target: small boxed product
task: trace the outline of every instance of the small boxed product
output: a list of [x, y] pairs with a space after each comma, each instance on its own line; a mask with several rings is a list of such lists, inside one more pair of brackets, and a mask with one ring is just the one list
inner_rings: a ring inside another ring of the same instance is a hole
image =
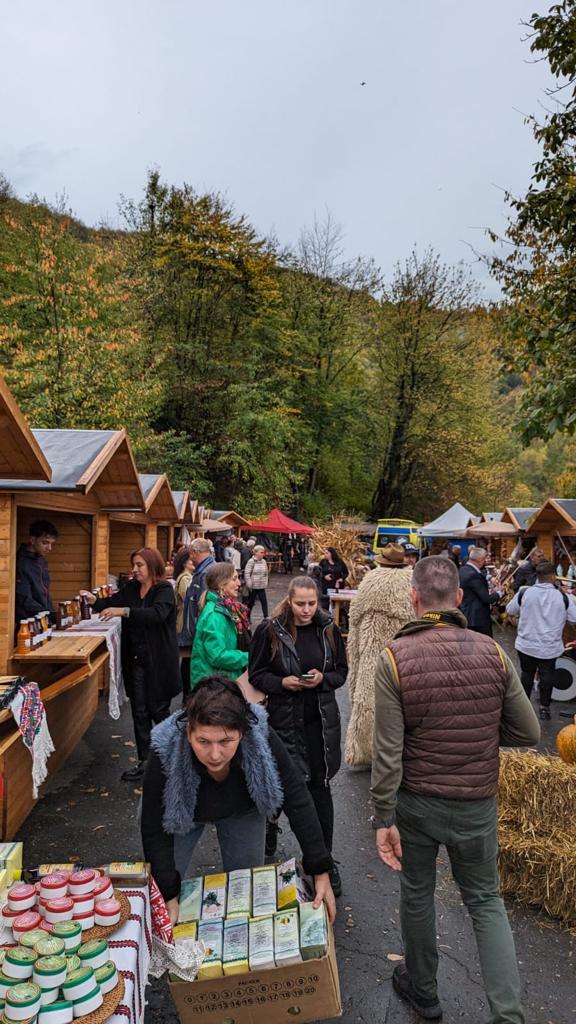
[[200, 921], [198, 928], [198, 940], [204, 944], [205, 953], [203, 962], [198, 971], [197, 980], [204, 980], [223, 976], [222, 958], [223, 948], [223, 920], [214, 921]]
[[105, 875], [111, 879], [114, 885], [128, 887], [147, 887], [149, 883], [150, 871], [150, 866], [147, 862], [115, 862], [104, 865], [102, 869]]
[[288, 910], [274, 914], [274, 956], [277, 967], [281, 967], [302, 962], [299, 943], [299, 919], [298, 910]]
[[249, 968], [248, 952], [249, 948], [249, 938], [248, 915], [238, 915], [224, 920], [223, 943], [223, 971], [224, 975], [242, 974], [247, 972]]
[[8, 871], [10, 885], [14, 879], [19, 878], [22, 867], [22, 858], [23, 846], [22, 842], [11, 843], [11, 842], [0, 843], [0, 867]]
[[209, 920], [224, 919], [226, 911], [226, 900], [227, 878], [226, 872], [221, 874], [208, 875], [204, 876], [204, 880], [202, 904], [202, 920]]
[[300, 868], [295, 859], [292, 858], [277, 866], [277, 910], [282, 910], [296, 908], [302, 903], [307, 902], [311, 899], [312, 893], [310, 881], [301, 872]]
[[227, 917], [232, 917], [236, 915], [245, 915], [250, 916], [251, 910], [252, 884], [252, 874], [250, 869], [240, 869], [229, 872], [228, 877], [227, 910]]
[[256, 917], [272, 915], [276, 912], [276, 872], [274, 866], [266, 866], [252, 869], [252, 916]]
[[179, 924], [173, 927], [173, 936], [176, 941], [187, 939], [196, 939], [197, 937], [198, 921], [190, 921], [185, 923]]
[[328, 943], [328, 932], [325, 908], [323, 903], [316, 909], [312, 902], [300, 904], [300, 949], [303, 960], [318, 959], [326, 955]]
[[203, 883], [202, 876], [190, 879], [184, 879], [181, 884], [178, 920], [178, 924], [184, 924], [191, 921], [199, 921], [202, 915], [202, 905]]
[[274, 954], [274, 927], [272, 915], [267, 917], [253, 918], [249, 920], [249, 966], [251, 972], [261, 969], [270, 969], [275, 967]]

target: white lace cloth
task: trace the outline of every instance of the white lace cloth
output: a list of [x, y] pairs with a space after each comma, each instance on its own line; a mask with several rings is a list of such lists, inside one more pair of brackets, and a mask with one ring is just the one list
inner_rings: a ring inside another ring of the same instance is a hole
[[[44, 707], [42, 703], [42, 719], [39, 730], [35, 736], [31, 748], [25, 743], [30, 752], [32, 759], [32, 791], [34, 800], [38, 798], [38, 791], [48, 774], [47, 762], [50, 755], [55, 749], [48, 727]], [[19, 690], [10, 704], [10, 709], [17, 724], [19, 727], [25, 696], [23, 690]]]
[[170, 945], [154, 934], [152, 955], [148, 974], [155, 978], [159, 978], [167, 971], [190, 983], [195, 980], [199, 968], [204, 958], [204, 945], [192, 939], [181, 940], [175, 945]]
[[121, 659], [121, 621], [118, 617], [105, 622], [96, 617], [91, 619], [74, 625], [69, 630], [56, 632], [56, 636], [66, 635], [72, 632], [76, 635], [102, 635], [105, 640], [109, 655], [109, 683], [108, 706], [110, 717], [114, 720], [119, 720], [121, 707], [127, 700], [123, 677]]

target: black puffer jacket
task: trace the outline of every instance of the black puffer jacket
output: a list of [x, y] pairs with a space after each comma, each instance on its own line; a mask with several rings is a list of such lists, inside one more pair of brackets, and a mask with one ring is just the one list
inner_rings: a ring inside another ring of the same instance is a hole
[[[251, 647], [248, 671], [251, 684], [268, 695], [267, 708], [271, 725], [278, 734], [308, 782], [310, 775], [305, 739], [304, 691], [292, 691], [282, 687], [282, 679], [290, 675], [301, 675], [302, 671], [294, 641], [281, 619], [275, 618], [262, 621], [255, 631]], [[326, 782], [336, 774], [341, 764], [341, 739], [340, 714], [334, 691], [346, 683], [347, 662], [344, 644], [338, 628], [327, 613], [319, 608], [314, 619], [324, 652], [324, 665], [317, 666], [324, 676], [322, 683], [315, 689], [318, 699], [324, 745], [325, 777]]]

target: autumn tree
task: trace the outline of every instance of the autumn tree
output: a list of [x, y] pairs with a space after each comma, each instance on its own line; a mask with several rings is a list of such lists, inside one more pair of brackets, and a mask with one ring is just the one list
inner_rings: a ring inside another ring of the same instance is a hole
[[528, 23], [531, 52], [536, 59], [546, 61], [555, 80], [547, 95], [546, 109], [542, 118], [528, 117], [534, 137], [541, 148], [541, 154], [533, 169], [531, 184], [525, 196], [508, 196], [512, 216], [504, 240], [492, 233], [492, 240], [503, 244], [492, 262], [493, 273], [502, 285], [506, 301], [502, 323], [502, 353], [505, 370], [521, 374], [525, 386], [520, 407], [523, 435], [526, 440], [550, 437], [557, 429], [573, 432], [576, 427], [576, 166], [575, 155], [576, 119], [576, 0], [565, 0], [553, 5], [546, 15], [533, 14]]

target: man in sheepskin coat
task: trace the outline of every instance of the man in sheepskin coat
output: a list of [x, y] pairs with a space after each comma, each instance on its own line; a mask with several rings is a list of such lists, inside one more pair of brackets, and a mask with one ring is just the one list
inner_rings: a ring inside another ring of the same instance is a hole
[[351, 710], [345, 745], [345, 761], [350, 766], [371, 766], [372, 759], [375, 695], [374, 681], [377, 662], [385, 646], [414, 615], [410, 599], [412, 567], [404, 565], [404, 550], [400, 545], [388, 544], [376, 558], [379, 567], [368, 573], [359, 586], [357, 596], [351, 601], [347, 652], [349, 661], [348, 688]]

